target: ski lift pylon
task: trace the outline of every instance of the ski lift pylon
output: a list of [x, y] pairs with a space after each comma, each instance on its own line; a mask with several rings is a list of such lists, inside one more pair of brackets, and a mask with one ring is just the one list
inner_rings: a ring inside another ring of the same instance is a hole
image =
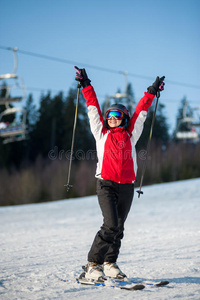
[[128, 82], [127, 78], [128, 72], [124, 71], [126, 72], [123, 72], [124, 77], [125, 81], [125, 91], [123, 93], [119, 92], [111, 96], [107, 96], [106, 99], [105, 104], [103, 108], [103, 112], [105, 113], [110, 105], [111, 105], [112, 100], [116, 101], [115, 102], [124, 104], [129, 110], [134, 108], [135, 103], [133, 97], [127, 93], [128, 87]]

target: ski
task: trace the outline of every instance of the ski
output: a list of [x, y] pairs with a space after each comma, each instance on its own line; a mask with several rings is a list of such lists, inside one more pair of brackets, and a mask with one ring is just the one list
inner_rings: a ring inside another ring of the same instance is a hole
[[107, 287], [117, 288], [127, 290], [141, 290], [145, 288], [146, 287], [142, 284], [135, 284], [127, 282], [121, 282], [113, 280], [112, 279], [112, 283], [108, 282], [106, 285], [107, 281], [105, 280], [104, 279], [95, 281], [96, 280], [88, 280], [84, 278], [77, 278], [76, 281], [81, 284], [91, 285]]
[[[169, 284], [169, 281], [165, 280], [156, 283], [152, 281], [147, 280], [149, 281], [137, 282], [133, 282], [135, 281], [128, 278], [125, 276], [126, 277], [111, 278], [109, 279], [116, 283], [121, 284], [123, 283], [124, 285], [127, 284], [133, 284], [137, 285], [138, 284], [151, 286], [158, 287], [163, 287]], [[86, 266], [82, 266], [83, 272], [84, 273], [81, 273], [78, 279], [85, 279], [85, 275], [86, 271], [87, 271]], [[109, 278], [102, 278], [103, 280], [107, 280]]]
[[73, 280], [58, 279], [64, 282], [72, 283], [76, 283], [75, 282], [79, 284], [97, 286], [108, 287], [131, 291], [137, 290], [141, 290], [145, 288], [145, 285], [141, 284], [136, 284], [130, 283], [125, 281], [120, 283], [119, 281], [112, 280], [111, 285], [109, 281], [108, 285], [104, 279], [95, 281], [96, 280], [88, 280], [84, 278], [77, 278]]
[[98, 286], [107, 287], [117, 288], [119, 289], [132, 291], [137, 290], [141, 290], [145, 288], [145, 286], [159, 287], [163, 287], [169, 284], [169, 281], [165, 280], [158, 282], [148, 281], [138, 282], [134, 282], [134, 281], [127, 278], [127, 277], [123, 279], [111, 278], [105, 278], [103, 277], [98, 280], [86, 279], [84, 275], [85, 275], [84, 271], [78, 278], [70, 280], [70, 279], [58, 279], [64, 282], [72, 283], [76, 283], [86, 285]]
[[166, 281], [161, 281], [157, 283], [151, 282], [145, 282], [146, 286], [147, 285], [158, 287], [163, 287], [169, 284], [169, 281], [165, 280]]
[[[169, 284], [169, 281], [165, 280], [161, 281], [156, 283], [151, 281], [145, 281], [137, 284], [142, 284], [150, 286], [159, 287], [163, 287]], [[127, 283], [131, 284], [135, 283], [135, 284], [137, 283], [130, 280], [127, 279], [127, 280], [114, 279], [115, 282], [122, 282], [127, 284]]]

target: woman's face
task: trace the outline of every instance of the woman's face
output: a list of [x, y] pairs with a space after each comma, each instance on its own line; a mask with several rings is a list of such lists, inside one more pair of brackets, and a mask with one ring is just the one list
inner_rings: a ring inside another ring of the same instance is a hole
[[110, 128], [114, 128], [120, 126], [120, 125], [122, 121], [122, 120], [115, 119], [113, 116], [109, 119], [108, 120], [108, 124]]

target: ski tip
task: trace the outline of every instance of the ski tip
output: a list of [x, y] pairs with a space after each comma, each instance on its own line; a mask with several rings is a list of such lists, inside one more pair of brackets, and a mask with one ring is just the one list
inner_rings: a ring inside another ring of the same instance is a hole
[[154, 285], [157, 287], [161, 287], [169, 284], [169, 281], [165, 280], [167, 281], [162, 281]]
[[143, 290], [145, 287], [145, 285], [141, 284], [137, 284], [135, 285], [130, 287], [128, 286], [115, 286], [123, 290], [130, 290], [128, 291], [135, 290]]
[[135, 285], [131, 288], [129, 289], [136, 290], [141, 290], [145, 288], [146, 287], [142, 284], [137, 284]]

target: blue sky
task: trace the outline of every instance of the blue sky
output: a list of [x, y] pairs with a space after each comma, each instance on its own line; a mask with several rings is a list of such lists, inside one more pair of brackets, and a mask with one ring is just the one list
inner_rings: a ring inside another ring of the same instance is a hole
[[[22, 50], [68, 60], [74, 62], [80, 67], [88, 65], [121, 71], [126, 71], [134, 76], [127, 76], [128, 80], [132, 85], [135, 95], [136, 101], [139, 101], [147, 87], [151, 84], [157, 76], [166, 75], [166, 83], [165, 90], [161, 95], [160, 102], [166, 105], [165, 110], [169, 125], [174, 129], [176, 116], [181, 100], [185, 95], [192, 107], [200, 106], [199, 92], [200, 88], [200, 0], [125, 0], [121, 1], [115, 0], [88, 1], [56, 0], [30, 1], [20, 0], [1, 0], [0, 5], [1, 14], [0, 25], [0, 46], [7, 47], [17, 47]], [[23, 77], [27, 88], [27, 94], [32, 93], [37, 105], [42, 91], [52, 90], [52, 95], [62, 90], [66, 95], [74, 83], [75, 72], [73, 68], [73, 63], [64, 63], [27, 55], [18, 52], [18, 67], [17, 74]], [[124, 76], [118, 73], [105, 72], [94, 68], [86, 67], [87, 72], [96, 91], [100, 104], [108, 96], [112, 95], [119, 89], [124, 90], [125, 86]], [[11, 52], [0, 48], [0, 73], [7, 73], [13, 70], [13, 58]]]

